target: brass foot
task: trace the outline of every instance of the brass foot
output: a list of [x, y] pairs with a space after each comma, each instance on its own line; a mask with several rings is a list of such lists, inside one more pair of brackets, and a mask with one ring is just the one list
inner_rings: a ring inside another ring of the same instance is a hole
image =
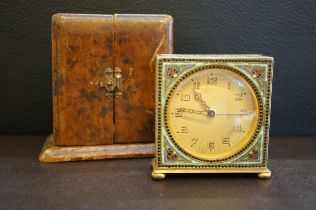
[[155, 180], [161, 180], [165, 179], [166, 175], [167, 174], [161, 173], [154, 173], [154, 170], [151, 174], [151, 177]]
[[270, 179], [271, 177], [271, 172], [269, 169], [268, 171], [259, 173], [257, 174], [258, 178], [263, 179]]

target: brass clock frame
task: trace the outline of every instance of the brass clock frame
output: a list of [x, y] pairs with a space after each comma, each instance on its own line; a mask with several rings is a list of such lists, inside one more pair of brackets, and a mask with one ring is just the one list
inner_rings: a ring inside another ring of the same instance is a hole
[[[152, 162], [153, 169], [151, 174], [153, 179], [164, 179], [167, 173], [256, 173], [259, 178], [266, 179], [271, 177], [271, 172], [267, 167], [270, 118], [273, 68], [273, 58], [260, 55], [158, 55], [156, 62], [156, 110], [155, 157]], [[186, 77], [198, 71], [212, 68], [218, 68], [230, 70], [238, 74], [248, 82], [255, 92], [259, 106], [259, 115], [258, 124], [252, 137], [242, 149], [226, 158], [211, 160], [207, 160], [196, 158], [180, 148], [172, 137], [166, 122], [166, 108], [170, 95], [176, 86]], [[168, 72], [169, 67], [178, 71], [172, 71], [173, 75]], [[255, 73], [257, 68], [260, 68], [260, 74]]]

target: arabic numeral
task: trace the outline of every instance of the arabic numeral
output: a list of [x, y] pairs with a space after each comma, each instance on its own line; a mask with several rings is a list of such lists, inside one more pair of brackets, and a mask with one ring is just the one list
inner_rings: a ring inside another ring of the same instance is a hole
[[181, 94], [181, 101], [190, 101], [190, 94]]
[[213, 76], [213, 74], [211, 74], [210, 77], [207, 78], [207, 84], [214, 85], [216, 85], [218, 80], [217, 76]]
[[185, 126], [183, 126], [179, 129], [181, 130], [176, 133], [188, 133], [188, 128]]
[[228, 137], [222, 137], [222, 144], [230, 146], [230, 138]]
[[235, 93], [235, 100], [240, 101], [243, 99], [243, 93]]
[[207, 143], [207, 147], [210, 153], [211, 152], [215, 149], [215, 142], [209, 142]]
[[182, 117], [182, 112], [178, 110], [174, 113], [175, 118], [176, 117]]
[[236, 124], [238, 125], [233, 126], [233, 130], [237, 132], [242, 132], [243, 130], [241, 125], [240, 124]]
[[192, 138], [191, 141], [190, 147], [191, 145], [191, 147], [195, 146], [198, 141], [198, 138]]
[[232, 79], [229, 79], [228, 84], [227, 82], [228, 86], [228, 89], [231, 90], [232, 86]]
[[240, 110], [241, 114], [246, 114], [247, 113], [247, 109], [242, 109]]
[[193, 89], [200, 89], [200, 82], [198, 82], [194, 81], [193, 84]]

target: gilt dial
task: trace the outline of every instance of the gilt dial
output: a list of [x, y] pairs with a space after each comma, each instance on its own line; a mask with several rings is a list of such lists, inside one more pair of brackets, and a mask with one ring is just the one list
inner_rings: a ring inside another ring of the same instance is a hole
[[252, 85], [239, 74], [227, 69], [215, 69], [209, 68], [186, 75], [184, 79], [173, 88], [169, 95], [169, 99], [166, 105], [167, 118], [165, 122], [172, 137], [180, 148], [187, 153], [198, 158], [208, 160], [219, 160], [234, 154], [240, 150], [248, 143], [255, 131], [258, 124], [259, 115], [258, 98]]

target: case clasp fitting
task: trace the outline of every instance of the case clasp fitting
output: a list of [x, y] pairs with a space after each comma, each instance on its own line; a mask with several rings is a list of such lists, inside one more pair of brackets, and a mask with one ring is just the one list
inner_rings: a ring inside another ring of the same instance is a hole
[[121, 89], [121, 85], [122, 79], [121, 71], [117, 66], [114, 71], [110, 68], [106, 69], [104, 72], [104, 80], [105, 81], [101, 82], [101, 87], [103, 87], [105, 88], [105, 92], [107, 96], [114, 96], [118, 97], [122, 95]]

